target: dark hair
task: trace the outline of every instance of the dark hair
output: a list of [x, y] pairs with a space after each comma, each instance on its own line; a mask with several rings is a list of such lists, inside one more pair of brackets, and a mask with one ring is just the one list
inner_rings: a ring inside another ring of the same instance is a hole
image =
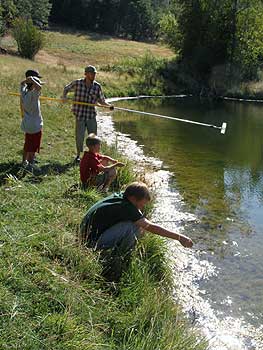
[[135, 182], [131, 184], [126, 188], [126, 189], [123, 196], [126, 200], [129, 197], [133, 196], [138, 200], [144, 199], [151, 200], [151, 196], [150, 192], [148, 188], [145, 183], [139, 182]]
[[87, 147], [94, 146], [98, 144], [101, 144], [101, 139], [97, 136], [94, 134], [89, 134], [86, 140], [86, 143]]

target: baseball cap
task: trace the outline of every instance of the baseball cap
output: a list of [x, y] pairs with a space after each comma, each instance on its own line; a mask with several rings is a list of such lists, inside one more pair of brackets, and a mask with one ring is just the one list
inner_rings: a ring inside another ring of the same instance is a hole
[[90, 72], [91, 73], [97, 73], [97, 70], [94, 66], [90, 65], [86, 67], [85, 70], [86, 73]]
[[27, 70], [25, 74], [26, 78], [31, 76], [33, 77], [42, 78], [37, 70]]

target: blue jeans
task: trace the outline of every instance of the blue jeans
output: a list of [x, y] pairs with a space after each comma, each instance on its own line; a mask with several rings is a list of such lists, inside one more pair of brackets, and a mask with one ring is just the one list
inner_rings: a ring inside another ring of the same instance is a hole
[[104, 232], [99, 238], [95, 244], [95, 249], [100, 250], [113, 249], [117, 249], [123, 253], [133, 250], [140, 235], [140, 229], [132, 222], [128, 221], [126, 222], [121, 222], [111, 227]]

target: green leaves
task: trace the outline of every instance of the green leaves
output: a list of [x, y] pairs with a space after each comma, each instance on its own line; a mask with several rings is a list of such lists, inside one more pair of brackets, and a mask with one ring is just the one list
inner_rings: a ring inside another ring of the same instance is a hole
[[2, 0], [0, 7], [0, 36], [2, 36], [9, 27], [12, 26], [12, 22], [18, 17], [20, 17], [28, 19], [32, 19], [35, 24], [42, 27], [47, 25], [50, 12], [52, 6], [49, 2], [49, 0], [39, 0], [36, 7], [34, 0]]
[[19, 52], [22, 57], [30, 59], [34, 59], [35, 56], [39, 50], [43, 48], [44, 44], [44, 37], [41, 31], [36, 27], [34, 25], [32, 20], [26, 20], [19, 18], [14, 21], [13, 26], [13, 36], [17, 43]]
[[70, 25], [82, 29], [96, 31], [128, 37], [133, 39], [156, 38], [158, 31], [158, 25], [160, 14], [168, 3], [164, 0], [103, 0], [99, 1], [91, 0], [71, 0], [67, 1], [61, 0], [52, 0], [53, 7], [51, 17], [52, 22]]
[[260, 66], [263, 55], [263, 5], [261, 1], [257, 0], [248, 1], [244, 0], [227, 0], [223, 2], [218, 6], [217, 0], [199, 0], [194, 2], [187, 0], [173, 0], [170, 5], [169, 12], [164, 15], [160, 22], [160, 28], [162, 36], [168, 45], [174, 49], [180, 56], [182, 62], [191, 72], [200, 85], [204, 85], [208, 84], [213, 69], [220, 66], [224, 66], [225, 75], [224, 79], [228, 80], [230, 84], [234, 80], [242, 81], [244, 79], [254, 79]]
[[245, 80], [249, 80], [253, 79], [257, 76], [257, 72], [261, 62], [263, 54], [263, 6], [261, 2], [252, 1], [249, 6], [238, 12], [237, 21], [237, 28], [236, 39], [237, 43], [235, 52], [234, 53], [234, 59], [237, 64], [241, 67], [242, 71], [242, 75]]

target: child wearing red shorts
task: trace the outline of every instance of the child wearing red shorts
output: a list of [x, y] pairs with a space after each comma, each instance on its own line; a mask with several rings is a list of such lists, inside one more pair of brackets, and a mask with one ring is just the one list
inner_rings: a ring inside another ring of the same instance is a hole
[[41, 140], [42, 136], [43, 120], [40, 107], [40, 102], [39, 98], [41, 93], [41, 87], [43, 83], [40, 79], [41, 77], [38, 71], [33, 70], [29, 70], [25, 72], [26, 79], [21, 82], [20, 92], [21, 94], [21, 107], [23, 115], [21, 126], [22, 131], [25, 133], [25, 139], [23, 157], [23, 164], [26, 168], [29, 165], [34, 165], [35, 153], [40, 151]]

